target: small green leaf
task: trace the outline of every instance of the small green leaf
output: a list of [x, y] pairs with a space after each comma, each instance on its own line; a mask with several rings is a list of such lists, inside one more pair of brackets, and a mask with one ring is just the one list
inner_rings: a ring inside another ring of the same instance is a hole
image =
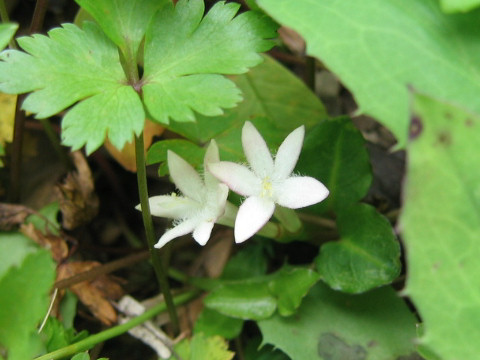
[[352, 296], [333, 291], [319, 282], [309, 293], [295, 315], [288, 317], [276, 315], [269, 319], [257, 321], [263, 336], [263, 342], [280, 349], [295, 360], [367, 360], [401, 359], [414, 353], [414, 343], [416, 319], [405, 304], [390, 287], [385, 287], [365, 294]]
[[187, 140], [179, 139], [175, 139], [171, 140], [164, 140], [155, 142], [148, 151], [147, 156], [147, 165], [161, 163], [158, 172], [160, 177], [169, 173], [167, 162], [167, 151], [170, 150], [185, 159], [188, 159], [189, 164], [198, 169], [202, 169], [205, 152], [205, 149]]
[[36, 248], [29, 239], [18, 233], [1, 233], [0, 238], [0, 332], [0, 343], [3, 348], [2, 351], [7, 351], [9, 360], [22, 360], [29, 359], [38, 354], [41, 348], [41, 342], [36, 328], [47, 312], [49, 301], [48, 293], [54, 281], [55, 273], [55, 267], [48, 251]]
[[224, 269], [221, 276], [221, 280], [238, 280], [252, 278], [264, 275], [266, 274], [268, 264], [267, 251], [267, 245], [263, 242], [257, 241], [255, 242], [250, 242], [238, 252], [229, 260]]
[[0, 49], [4, 49], [8, 44], [12, 38], [18, 28], [18, 24], [8, 23], [3, 23], [1, 24], [0, 25]]
[[209, 308], [204, 308], [197, 319], [194, 326], [194, 334], [202, 333], [208, 337], [217, 335], [227, 339], [233, 339], [239, 335], [243, 326], [243, 320], [236, 318], [229, 317]]
[[307, 211], [319, 213], [341, 209], [359, 201], [366, 195], [372, 181], [372, 173], [368, 154], [362, 134], [356, 129], [349, 118], [341, 117], [322, 122], [307, 132], [302, 151], [296, 170], [303, 174], [307, 174], [318, 179], [329, 189], [330, 193], [326, 200], [307, 209]]
[[39, 230], [45, 235], [48, 232], [55, 235], [58, 235], [61, 228], [61, 226], [57, 218], [60, 210], [58, 202], [53, 202], [40, 209], [38, 212], [41, 216], [35, 214], [27, 217], [26, 223], [31, 223]]
[[274, 26], [266, 18], [254, 12], [247, 12], [235, 17], [240, 4], [217, 2], [203, 18], [204, 8], [203, 0], [181, 0], [174, 6], [172, 2], [163, 7], [154, 17], [146, 32], [144, 63], [144, 72], [142, 92], [146, 107], [155, 120], [168, 125], [170, 118], [179, 121], [195, 121], [194, 111], [207, 116], [215, 116], [223, 113], [222, 108], [233, 108], [241, 99], [240, 92], [231, 81], [218, 74], [239, 74], [260, 63], [263, 59], [257, 52], [267, 51], [274, 44], [265, 38], [275, 37]]
[[273, 274], [265, 276], [240, 280], [224, 281], [209, 294], [204, 300], [205, 306], [227, 315], [238, 318], [255, 320], [268, 318], [278, 309], [281, 315], [291, 315], [300, 304], [302, 299], [307, 293], [310, 288], [318, 279], [319, 275], [311, 270], [301, 268], [285, 267]]
[[139, 46], [145, 34], [146, 29], [156, 11], [162, 6], [166, 4], [169, 0], [131, 0], [127, 1], [123, 0], [75, 0], [81, 7], [88, 11], [106, 34], [121, 50], [125, 56], [128, 56], [133, 59], [137, 59], [137, 54]]
[[[235, 356], [233, 352], [228, 351], [228, 345], [226, 341], [219, 336], [208, 337], [202, 334], [195, 334], [191, 340], [187, 339], [184, 340], [175, 346], [176, 353], [184, 360], [231, 360]], [[168, 360], [177, 360], [177, 356], [173, 356]]]
[[337, 223], [341, 237], [339, 241], [325, 243], [321, 248], [318, 256], [315, 261], [317, 268], [321, 275], [322, 279], [334, 289], [350, 293], [360, 293], [392, 282], [399, 274], [401, 269], [400, 260], [400, 247], [389, 221], [380, 214], [372, 207], [366, 204], [357, 204], [338, 212]]
[[120, 150], [126, 142], [132, 140], [134, 134], [138, 134], [143, 130], [145, 115], [139, 96], [128, 83], [121, 65], [117, 47], [110, 41], [96, 24], [84, 21], [83, 30], [72, 24], [64, 24], [62, 28], [57, 28], [49, 31], [48, 36], [40, 35], [19, 38], [18, 43], [27, 53], [14, 50], [8, 50], [0, 53], [0, 90], [9, 93], [22, 93], [34, 91], [25, 100], [22, 106], [24, 110], [35, 113], [37, 118], [45, 118], [55, 114], [78, 102], [64, 117], [62, 125], [62, 136], [64, 144], [77, 149], [86, 144], [88, 153], [92, 152], [102, 144], [107, 134], [110, 140]]
[[462, 105], [475, 112], [480, 112], [480, 72], [476, 65], [480, 60], [478, 26], [479, 10], [464, 14], [447, 15], [441, 11], [438, 0], [368, 0], [339, 1], [335, 0], [257, 0], [260, 6], [283, 25], [292, 27], [306, 39], [308, 53], [319, 58], [353, 93], [360, 108], [358, 112], [373, 116], [390, 129], [396, 137], [401, 148], [406, 145], [409, 122], [409, 104], [408, 85], [418, 90]]
[[411, 130], [411, 140], [408, 146], [408, 158], [404, 192], [404, 207], [400, 220], [407, 255], [407, 283], [405, 293], [411, 298], [424, 322], [424, 335], [420, 340], [425, 352], [434, 352], [442, 359], [475, 359], [480, 352], [480, 344], [477, 340], [480, 336], [480, 289], [477, 284], [480, 274], [480, 246], [480, 159], [477, 155], [480, 142], [480, 117], [459, 108], [423, 95], [414, 95]]

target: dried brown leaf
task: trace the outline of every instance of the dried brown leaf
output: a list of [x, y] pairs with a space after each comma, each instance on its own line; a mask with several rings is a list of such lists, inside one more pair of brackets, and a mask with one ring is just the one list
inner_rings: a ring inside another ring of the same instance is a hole
[[49, 233], [43, 234], [40, 230], [36, 229], [34, 225], [30, 223], [31, 224], [22, 224], [20, 229], [23, 234], [30, 238], [34, 241], [41, 246], [50, 250], [52, 254], [52, 258], [58, 263], [62, 262], [64, 260], [68, 257], [69, 252], [67, 243], [62, 237]]
[[304, 55], [305, 53], [306, 45], [304, 40], [301, 35], [294, 30], [287, 27], [283, 26], [278, 29], [278, 33], [284, 44], [294, 53], [298, 55]]
[[[136, 172], [136, 167], [135, 146], [134, 142], [126, 143], [123, 149], [119, 150], [112, 145], [107, 139], [105, 142], [105, 147], [112, 157], [126, 169], [132, 172]], [[154, 136], [159, 136], [164, 132], [165, 128], [159, 124], [151, 121], [147, 119], [145, 123], [144, 132], [144, 147], [145, 151], [148, 149], [152, 142]]]
[[74, 163], [77, 170], [68, 174], [63, 183], [57, 185], [55, 189], [59, 200], [60, 208], [63, 217], [62, 224], [64, 228], [70, 230], [87, 223], [98, 214], [99, 201], [94, 191], [94, 185], [91, 172], [87, 162], [84, 156], [81, 152], [77, 151], [72, 153]]
[[[112, 276], [102, 275], [91, 281], [84, 281], [70, 287], [70, 290], [76, 294], [81, 302], [91, 311], [93, 315], [103, 323], [109, 326], [117, 322], [117, 315], [116, 311], [109, 301], [120, 298], [124, 293], [119, 284], [112, 280]], [[65, 279], [86, 271], [88, 271], [94, 267], [102, 265], [94, 261], [78, 261], [60, 265], [57, 271], [57, 281]]]
[[28, 216], [34, 213], [34, 211], [26, 206], [13, 204], [0, 203], [0, 230], [7, 231], [12, 229], [18, 226], [23, 223]]

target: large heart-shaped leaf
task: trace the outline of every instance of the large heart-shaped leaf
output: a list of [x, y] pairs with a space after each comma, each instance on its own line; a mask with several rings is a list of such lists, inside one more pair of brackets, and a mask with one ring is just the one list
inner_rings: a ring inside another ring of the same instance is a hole
[[480, 142], [480, 118], [454, 106], [418, 94], [414, 101], [411, 138], [408, 148], [409, 153], [404, 198], [405, 204], [400, 221], [406, 248], [408, 276], [405, 293], [412, 298], [424, 322], [424, 336], [421, 340], [421, 344], [444, 359], [475, 359], [480, 352], [480, 345], [477, 340], [480, 336], [480, 289], [478, 285], [480, 274], [480, 181], [480, 158], [477, 153]]

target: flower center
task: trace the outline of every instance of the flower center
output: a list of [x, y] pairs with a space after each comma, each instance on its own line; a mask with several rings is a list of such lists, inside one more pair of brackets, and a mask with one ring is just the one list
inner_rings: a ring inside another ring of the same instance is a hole
[[268, 197], [268, 198], [272, 197], [273, 193], [273, 188], [272, 183], [269, 177], [267, 176], [262, 180], [262, 184], [261, 197]]

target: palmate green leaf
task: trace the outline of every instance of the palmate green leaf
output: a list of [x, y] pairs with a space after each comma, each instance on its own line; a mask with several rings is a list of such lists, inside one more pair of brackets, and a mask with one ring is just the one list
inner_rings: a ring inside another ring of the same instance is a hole
[[105, 33], [121, 50], [124, 55], [133, 59], [137, 58], [138, 49], [140, 44], [144, 37], [146, 29], [156, 11], [171, 0], [76, 0], [76, 2], [90, 14], [100, 26]]
[[41, 343], [37, 331], [37, 327], [47, 312], [49, 301], [48, 293], [54, 281], [55, 273], [55, 267], [48, 251], [39, 249], [33, 244], [31, 240], [18, 233], [0, 233], [0, 347], [1, 353], [8, 353], [8, 360], [21, 360], [30, 359], [41, 350]]
[[340, 210], [361, 200], [367, 193], [372, 181], [372, 173], [368, 154], [362, 134], [355, 127], [350, 119], [346, 117], [340, 117], [323, 122], [307, 132], [302, 151], [296, 170], [303, 174], [307, 174], [320, 180], [330, 191], [329, 196], [322, 202], [305, 210], [309, 212], [322, 213]]
[[416, 331], [416, 319], [405, 304], [396, 294], [393, 289], [386, 287], [360, 295], [348, 295], [333, 291], [319, 282], [305, 298], [295, 315], [288, 317], [283, 317], [275, 315], [269, 319], [258, 321], [264, 342], [282, 350], [293, 360], [359, 360], [414, 359], [414, 348], [413, 341]]
[[200, 314], [195, 322], [193, 333], [196, 334], [202, 333], [206, 336], [220, 336], [227, 339], [233, 339], [239, 335], [242, 329], [244, 321], [241, 319], [229, 317], [214, 310], [205, 307]]
[[143, 128], [145, 116], [142, 104], [138, 95], [128, 83], [121, 65], [117, 48], [105, 35], [95, 23], [85, 22], [82, 29], [70, 24], [64, 24], [62, 28], [57, 28], [50, 31], [47, 36], [41, 35], [19, 38], [18, 43], [28, 53], [12, 50], [3, 51], [0, 55], [0, 90], [9, 93], [22, 93], [34, 91], [25, 100], [22, 106], [24, 110], [35, 113], [37, 118], [45, 118], [53, 115], [80, 101], [65, 115], [62, 125], [62, 142], [76, 150], [86, 144], [87, 153], [91, 153], [102, 144], [107, 134], [111, 142], [118, 148], [122, 148], [125, 143], [132, 140], [134, 134], [140, 134]]
[[264, 62], [252, 69], [246, 74], [233, 77], [232, 80], [243, 93], [244, 99], [235, 109], [227, 109], [224, 115], [216, 117], [197, 116], [197, 123], [183, 123], [172, 121], [167, 127], [198, 144], [206, 144], [212, 137], [216, 139], [222, 160], [239, 161], [245, 160], [241, 143], [241, 130], [246, 120], [252, 121], [272, 149], [276, 149], [290, 132], [303, 124], [306, 126], [307, 130], [327, 118], [326, 110], [321, 102], [301, 81], [282, 65], [270, 57], [264, 55]]
[[480, 336], [480, 290], [478, 283], [480, 272], [480, 159], [477, 153], [480, 140], [480, 118], [458, 108], [422, 95], [416, 95], [414, 99], [414, 115], [412, 119], [411, 140], [408, 146], [408, 157], [403, 210], [400, 221], [400, 227], [406, 247], [408, 275], [405, 293], [412, 299], [424, 322], [424, 335], [420, 341], [431, 352], [438, 354], [440, 359], [475, 359], [480, 352], [480, 344], [477, 340]]
[[240, 5], [232, 3], [217, 2], [203, 18], [204, 8], [203, 0], [181, 0], [174, 6], [171, 2], [156, 14], [146, 32], [145, 43], [143, 87], [143, 96], [146, 107], [155, 120], [165, 124], [169, 124], [169, 118], [179, 121], [195, 121], [194, 111], [207, 116], [219, 115], [223, 113], [222, 108], [233, 108], [241, 99], [240, 92], [232, 82], [219, 74], [239, 74], [247, 72], [249, 68], [259, 64], [263, 59], [258, 53], [269, 49], [274, 44], [265, 38], [274, 38], [274, 26], [266, 17], [253, 12], [243, 13], [235, 17]]
[[389, 221], [369, 205], [360, 203], [342, 209], [338, 212], [337, 223], [340, 234], [340, 240], [326, 243], [321, 247], [320, 252], [315, 261], [318, 270], [323, 280], [334, 289], [350, 293], [360, 293], [390, 283], [399, 275], [401, 267], [400, 262], [400, 247]]
[[239, 280], [226, 280], [221, 282], [220, 286], [216, 287], [204, 300], [205, 306], [232, 317], [244, 319], [253, 319], [255, 320], [269, 318], [277, 309], [282, 316], [288, 316], [295, 312], [300, 304], [302, 299], [307, 293], [310, 288], [318, 281], [319, 275], [313, 271], [308, 269], [285, 266], [274, 274]]
[[464, 12], [469, 11], [479, 6], [480, 6], [480, 1], [478, 0], [439, 0], [440, 3], [443, 11], [448, 13], [459, 12]]
[[258, 4], [279, 22], [296, 30], [306, 39], [308, 53], [321, 59], [329, 69], [339, 76], [343, 83], [353, 92], [362, 113], [373, 116], [389, 128], [397, 138], [400, 147], [405, 146], [408, 133], [409, 117], [408, 86], [441, 98], [446, 98], [476, 112], [480, 112], [480, 71], [478, 65], [480, 61], [480, 38], [478, 34], [478, 21], [480, 10], [465, 14], [447, 15], [441, 11], [438, 0], [368, 0], [339, 1], [335, 0], [258, 0]]

